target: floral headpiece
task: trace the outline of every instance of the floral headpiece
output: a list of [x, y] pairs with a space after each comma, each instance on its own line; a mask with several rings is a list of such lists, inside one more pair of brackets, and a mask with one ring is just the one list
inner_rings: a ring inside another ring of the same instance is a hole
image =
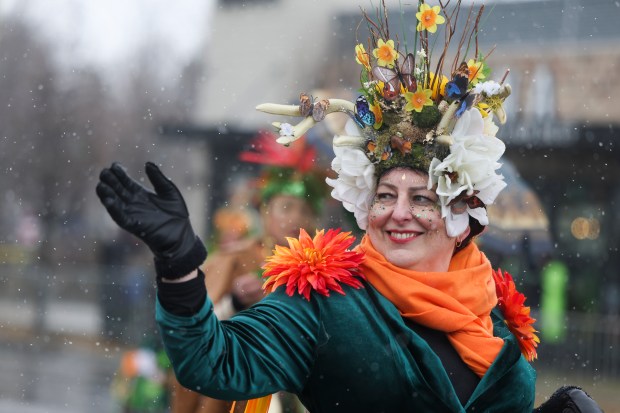
[[306, 144], [305, 139], [301, 139], [298, 145], [287, 148], [277, 143], [275, 139], [277, 135], [267, 131], [260, 131], [256, 137], [252, 140], [250, 148], [239, 155], [239, 159], [245, 162], [259, 164], [265, 166], [257, 183], [260, 191], [260, 199], [265, 202], [277, 194], [287, 194], [305, 199], [317, 213], [321, 211], [322, 202], [327, 194], [326, 187], [324, 183], [325, 175], [316, 169], [316, 163], [317, 152], [313, 146]]
[[[364, 17], [369, 28], [368, 53], [362, 42], [355, 47], [355, 59], [362, 67], [360, 79], [361, 93], [355, 103], [340, 99], [324, 99], [317, 101], [302, 92], [299, 105], [262, 104], [256, 108], [267, 113], [305, 117], [296, 125], [277, 122], [273, 124], [279, 131], [278, 143], [289, 145], [327, 115], [336, 112], [346, 112], [351, 118], [345, 128], [346, 135], [335, 136], [333, 142], [335, 157], [331, 166], [338, 174], [337, 179], [327, 179], [328, 184], [333, 187], [332, 196], [341, 201], [346, 209], [354, 213], [359, 227], [366, 230], [369, 211], [378, 177], [391, 168], [405, 166], [424, 171], [429, 174], [428, 189], [436, 188], [449, 236], [457, 236], [465, 230], [471, 216], [484, 226], [488, 221], [485, 205], [491, 204], [506, 184], [496, 171], [502, 165], [497, 162], [505, 149], [504, 143], [495, 137], [497, 130], [493, 117], [503, 124], [507, 120], [502, 105], [511, 92], [510, 85], [504, 84], [505, 76], [499, 83], [488, 79], [491, 73], [484, 56], [478, 50], [478, 27], [483, 10], [483, 5], [475, 12], [473, 7], [469, 10], [461, 37], [451, 51], [455, 55], [449, 77], [442, 75], [460, 15], [460, 0], [450, 9], [440, 0], [438, 6], [431, 6], [419, 0], [416, 21], [415, 54], [407, 50], [407, 43], [390, 37], [385, 3], [377, 10], [378, 21], [374, 21], [364, 12]], [[443, 42], [436, 29], [444, 23]], [[437, 52], [430, 45], [438, 41], [443, 48]]]

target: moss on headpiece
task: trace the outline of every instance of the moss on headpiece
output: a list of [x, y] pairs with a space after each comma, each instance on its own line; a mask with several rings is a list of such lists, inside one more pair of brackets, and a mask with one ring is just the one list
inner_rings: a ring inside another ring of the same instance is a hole
[[442, 114], [437, 107], [433, 105], [434, 106], [425, 106], [421, 112], [412, 111], [412, 122], [416, 125], [421, 128], [431, 128], [437, 125], [441, 118]]
[[388, 170], [403, 166], [422, 171], [428, 173], [430, 163], [433, 158], [443, 159], [450, 152], [447, 146], [439, 144], [428, 144], [412, 143], [410, 153], [402, 153], [399, 151], [392, 151], [390, 158], [381, 162], [375, 164], [375, 172], [376, 176], [381, 176]]

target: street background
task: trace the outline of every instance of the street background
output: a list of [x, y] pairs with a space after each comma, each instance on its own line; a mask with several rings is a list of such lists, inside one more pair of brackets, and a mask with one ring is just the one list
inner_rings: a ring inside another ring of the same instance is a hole
[[[302, 90], [320, 99], [334, 97], [355, 100], [360, 67], [354, 62], [354, 45], [367, 38], [360, 20], [360, 4], [346, 0], [300, 2], [291, 0], [184, 0], [173, 5], [165, 1], [107, 1], [105, 7], [88, 0], [9, 0], [0, 2], [0, 408], [0, 412], [120, 412], [118, 385], [123, 357], [136, 348], [158, 348], [153, 316], [154, 293], [152, 259], [145, 247], [116, 228], [96, 198], [94, 189], [100, 169], [120, 160], [132, 176], [142, 179], [145, 161], [157, 162], [184, 193], [195, 229], [211, 249], [215, 242], [213, 211], [230, 206], [236, 190], [245, 189], [257, 170], [238, 163], [238, 154], [261, 129], [269, 129], [273, 118], [254, 110], [259, 103], [296, 103]], [[507, 145], [502, 172], [510, 186], [489, 209], [491, 225], [478, 242], [494, 265], [510, 272], [526, 296], [541, 335], [538, 361], [537, 404], [562, 384], [577, 384], [586, 390], [609, 412], [620, 411], [620, 152], [620, 2], [605, 0], [489, 0], [479, 41], [481, 50], [494, 50], [487, 60], [497, 81], [508, 68], [512, 94], [505, 104], [509, 122], [497, 134]], [[316, 162], [329, 168], [332, 138], [343, 122], [329, 118], [306, 136], [320, 151]], [[337, 203], [326, 202], [323, 226], [356, 230]], [[404, 6], [404, 17], [395, 15], [402, 5], [396, 0], [389, 0], [390, 19], [412, 32], [415, 11]]]

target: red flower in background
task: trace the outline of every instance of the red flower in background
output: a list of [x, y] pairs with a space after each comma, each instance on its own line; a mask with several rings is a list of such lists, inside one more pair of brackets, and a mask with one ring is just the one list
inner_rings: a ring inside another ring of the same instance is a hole
[[278, 135], [267, 131], [259, 131], [257, 136], [252, 140], [250, 149], [240, 153], [239, 159], [243, 161], [262, 165], [289, 168], [305, 173], [311, 170], [315, 164], [317, 156], [317, 152], [314, 146], [308, 145], [303, 137], [296, 145], [292, 145], [288, 147], [276, 142]]
[[536, 320], [530, 317], [530, 307], [524, 305], [526, 297], [517, 291], [513, 278], [509, 273], [499, 269], [496, 271], [492, 271], [496, 286], [496, 291], [498, 298], [498, 304], [504, 316], [507, 326], [517, 339], [522, 353], [528, 361], [532, 361], [537, 358], [536, 348], [540, 340], [536, 334], [533, 324]]
[[274, 255], [266, 259], [263, 276], [266, 280], [262, 288], [271, 293], [281, 285], [286, 285], [286, 293], [290, 296], [297, 292], [309, 300], [312, 289], [321, 295], [329, 296], [330, 289], [344, 295], [344, 292], [340, 284], [345, 284], [359, 289], [362, 285], [358, 278], [365, 278], [359, 271], [359, 265], [364, 259], [363, 253], [347, 250], [353, 243], [355, 239], [350, 232], [343, 232], [339, 229], [335, 230], [331, 229], [325, 234], [324, 230], [317, 230], [315, 235], [312, 239], [305, 230], [301, 229], [299, 239], [287, 238], [289, 247], [280, 246], [276, 245]]

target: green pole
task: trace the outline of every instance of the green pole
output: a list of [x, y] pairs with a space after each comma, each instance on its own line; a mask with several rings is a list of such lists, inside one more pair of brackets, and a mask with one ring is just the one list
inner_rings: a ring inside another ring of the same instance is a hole
[[541, 305], [540, 309], [541, 315], [541, 334], [545, 342], [552, 343], [562, 342], [564, 340], [566, 331], [565, 325], [566, 305], [566, 300], [568, 277], [568, 269], [566, 265], [560, 261], [554, 259], [544, 266], [542, 273], [542, 282]]

